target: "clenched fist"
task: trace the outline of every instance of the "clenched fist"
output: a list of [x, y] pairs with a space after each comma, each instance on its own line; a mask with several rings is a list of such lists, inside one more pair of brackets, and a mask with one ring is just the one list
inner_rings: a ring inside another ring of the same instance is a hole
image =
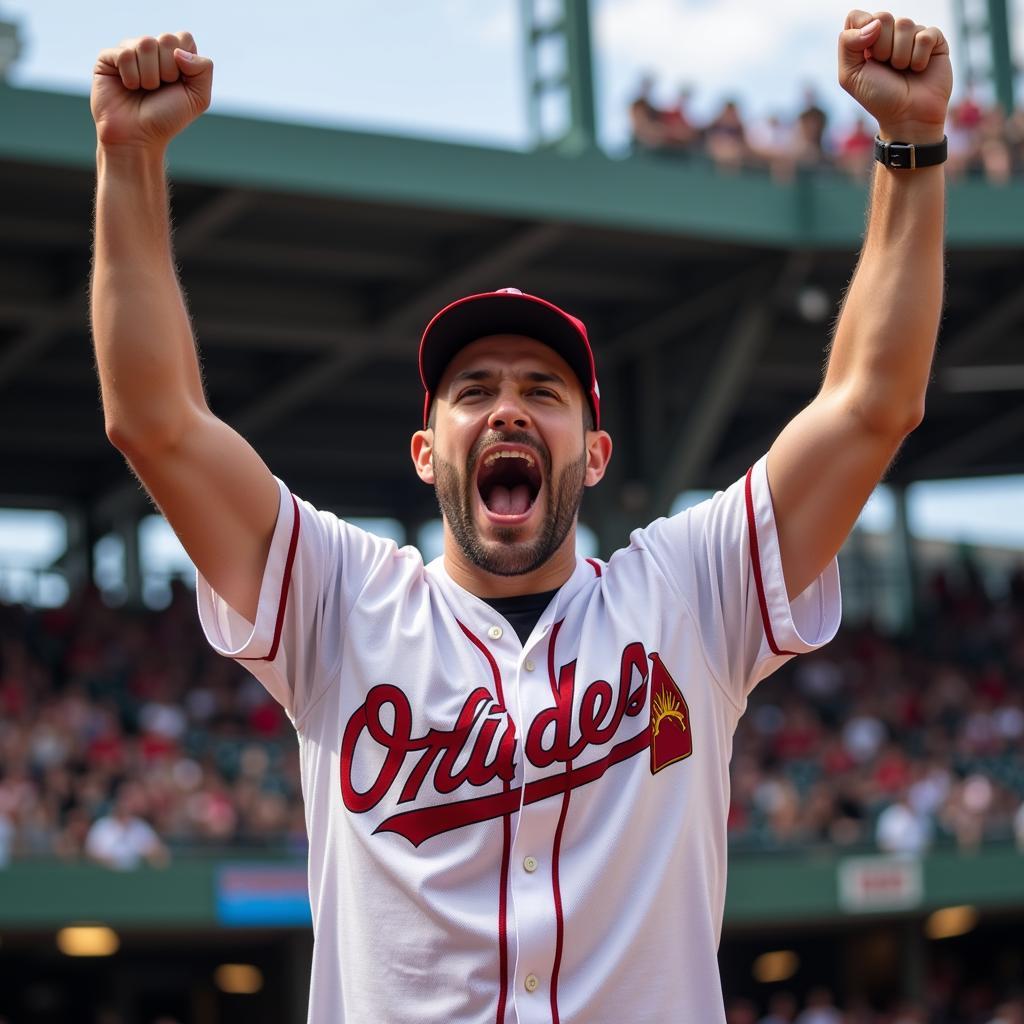
[[91, 107], [100, 144], [108, 147], [125, 145], [161, 148], [210, 106], [213, 64], [209, 58], [198, 56], [194, 39], [189, 32], [128, 40], [101, 52], [94, 69], [91, 97]]
[[921, 26], [907, 18], [895, 18], [888, 12], [870, 13], [854, 9], [848, 16], [839, 38], [839, 82], [879, 124], [880, 134], [887, 140], [920, 144], [941, 141], [952, 85], [952, 71], [948, 44], [939, 28]]

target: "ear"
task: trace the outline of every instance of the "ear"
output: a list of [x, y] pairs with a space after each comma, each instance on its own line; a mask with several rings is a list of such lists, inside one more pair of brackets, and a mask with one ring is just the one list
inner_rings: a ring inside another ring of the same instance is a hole
[[611, 457], [613, 445], [609, 434], [604, 431], [592, 430], [586, 432], [585, 439], [587, 462], [584, 484], [589, 487], [596, 485], [603, 477]]
[[433, 440], [433, 431], [430, 427], [414, 432], [411, 441], [411, 455], [416, 472], [422, 481], [432, 486], [435, 482], [432, 458]]

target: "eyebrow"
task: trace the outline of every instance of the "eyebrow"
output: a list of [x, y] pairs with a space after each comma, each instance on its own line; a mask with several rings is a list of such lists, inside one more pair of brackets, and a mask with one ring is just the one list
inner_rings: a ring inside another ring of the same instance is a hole
[[[476, 370], [465, 370], [455, 375], [452, 383], [467, 381], [484, 381], [492, 378], [497, 375], [493, 369], [478, 369]], [[536, 383], [554, 383], [565, 386], [565, 380], [559, 375], [555, 373], [538, 371], [528, 371], [521, 376], [527, 380]]]

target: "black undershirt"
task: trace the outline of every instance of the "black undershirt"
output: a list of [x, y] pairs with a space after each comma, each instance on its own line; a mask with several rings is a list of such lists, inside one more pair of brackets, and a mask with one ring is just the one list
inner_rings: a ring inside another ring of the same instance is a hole
[[482, 599], [513, 626], [522, 644], [525, 645], [537, 622], [559, 588], [542, 593]]

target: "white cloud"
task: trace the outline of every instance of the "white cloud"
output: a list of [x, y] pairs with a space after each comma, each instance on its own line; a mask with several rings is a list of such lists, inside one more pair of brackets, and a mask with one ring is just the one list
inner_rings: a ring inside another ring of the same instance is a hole
[[482, 5], [476, 0], [445, 0], [441, 8], [443, 20], [450, 25], [469, 27], [473, 38], [488, 47], [513, 47], [519, 45], [519, 6], [514, 0], [492, 0]]

